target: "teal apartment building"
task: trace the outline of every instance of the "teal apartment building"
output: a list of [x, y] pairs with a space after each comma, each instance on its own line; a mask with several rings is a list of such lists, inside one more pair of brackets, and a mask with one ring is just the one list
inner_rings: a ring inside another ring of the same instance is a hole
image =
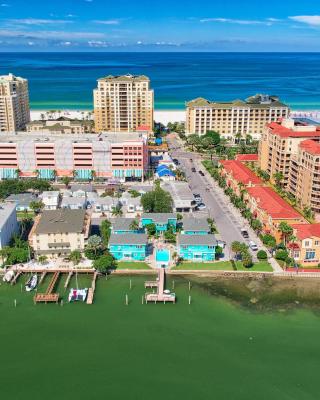
[[167, 231], [171, 226], [174, 232], [176, 231], [177, 223], [177, 217], [176, 213], [143, 213], [141, 219], [141, 223], [143, 228], [150, 224], [155, 224], [157, 233], [165, 232], [166, 231]]
[[112, 233], [109, 240], [109, 250], [112, 255], [116, 260], [127, 261], [144, 261], [147, 255], [148, 249], [148, 238], [146, 234], [126, 233], [128, 234], [118, 234]]
[[197, 261], [202, 262], [215, 260], [215, 252], [217, 244], [216, 237], [212, 234], [206, 234], [208, 235], [200, 234], [179, 234], [177, 242], [177, 250], [179, 257], [183, 258], [183, 260], [190, 261]]

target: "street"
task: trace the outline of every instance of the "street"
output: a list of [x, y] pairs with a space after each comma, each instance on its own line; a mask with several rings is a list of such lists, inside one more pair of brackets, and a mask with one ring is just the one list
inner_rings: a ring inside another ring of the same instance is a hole
[[[258, 245], [259, 249], [267, 250], [264, 246], [259, 238], [249, 225], [248, 221], [243, 218], [239, 211], [231, 204], [229, 199], [205, 169], [201, 163], [202, 160], [200, 155], [194, 153], [186, 152], [176, 138], [169, 138], [168, 143], [172, 157], [179, 160], [181, 169], [185, 172], [189, 185], [193, 193], [199, 193], [207, 207], [207, 215], [214, 220], [217, 228], [222, 240], [226, 243], [225, 256], [228, 260], [232, 256], [231, 251], [231, 245], [232, 241], [249, 242], [241, 236], [241, 228], [245, 228], [248, 232], [251, 239]], [[270, 257], [269, 261], [275, 271], [283, 271], [274, 259]], [[256, 253], [250, 250], [254, 261], [257, 261]], [[199, 174], [199, 170], [204, 171], [204, 177]], [[196, 172], [191, 171], [192, 166], [196, 168]], [[205, 191], [208, 186], [210, 187], [210, 191]]]

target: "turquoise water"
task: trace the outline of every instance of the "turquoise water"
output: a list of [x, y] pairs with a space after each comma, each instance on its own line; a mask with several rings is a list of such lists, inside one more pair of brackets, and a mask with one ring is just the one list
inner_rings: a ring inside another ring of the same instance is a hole
[[258, 92], [278, 95], [294, 109], [320, 109], [320, 53], [314, 53], [118, 53], [1, 53], [0, 58], [0, 74], [11, 72], [29, 79], [31, 107], [38, 109], [57, 109], [61, 108], [78, 109], [92, 108], [92, 92], [98, 78], [111, 74], [144, 74], [150, 77], [155, 91], [155, 109], [183, 109], [186, 101], [199, 96], [217, 100], [229, 100], [247, 97]]
[[169, 259], [170, 255], [168, 250], [164, 249], [158, 249], [156, 252], [156, 261], [162, 261], [166, 262], [170, 260]]

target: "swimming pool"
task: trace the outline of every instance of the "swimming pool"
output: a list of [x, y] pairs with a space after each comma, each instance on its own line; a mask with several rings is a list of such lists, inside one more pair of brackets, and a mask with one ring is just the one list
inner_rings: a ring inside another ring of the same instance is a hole
[[168, 263], [170, 259], [170, 254], [169, 250], [165, 249], [157, 249], [156, 252], [156, 261], [159, 262], [164, 262]]

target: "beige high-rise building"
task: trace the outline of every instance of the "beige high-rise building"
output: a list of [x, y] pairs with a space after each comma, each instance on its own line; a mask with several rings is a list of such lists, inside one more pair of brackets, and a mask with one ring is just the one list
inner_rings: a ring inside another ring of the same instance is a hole
[[263, 131], [266, 124], [283, 118], [287, 118], [290, 110], [288, 106], [280, 102], [279, 97], [258, 94], [245, 100], [235, 100], [231, 102], [212, 102], [203, 98], [199, 98], [191, 101], [186, 104], [186, 133], [204, 135], [207, 131], [212, 130], [220, 133], [221, 136], [229, 139], [233, 139], [239, 135], [244, 138], [249, 134], [255, 139], [259, 139]]
[[12, 132], [26, 129], [26, 125], [30, 120], [29, 97], [28, 90], [28, 80], [9, 74], [10, 75], [0, 76], [0, 132]]
[[284, 178], [282, 183], [285, 188], [288, 186], [290, 170], [293, 160], [295, 160], [298, 154], [300, 143], [307, 139], [310, 139], [318, 141], [320, 140], [320, 128], [313, 125], [308, 125], [292, 119], [286, 119], [279, 123], [272, 123], [267, 125], [259, 143], [259, 167], [270, 175], [272, 181], [274, 181], [273, 177], [275, 173], [280, 172]]
[[134, 131], [140, 126], [148, 126], [151, 130], [153, 126], [154, 93], [150, 87], [150, 81], [148, 77], [142, 76], [125, 75], [123, 76], [108, 76], [98, 80], [98, 86], [94, 91], [94, 106], [95, 132], [109, 131], [118, 132], [130, 132]]

